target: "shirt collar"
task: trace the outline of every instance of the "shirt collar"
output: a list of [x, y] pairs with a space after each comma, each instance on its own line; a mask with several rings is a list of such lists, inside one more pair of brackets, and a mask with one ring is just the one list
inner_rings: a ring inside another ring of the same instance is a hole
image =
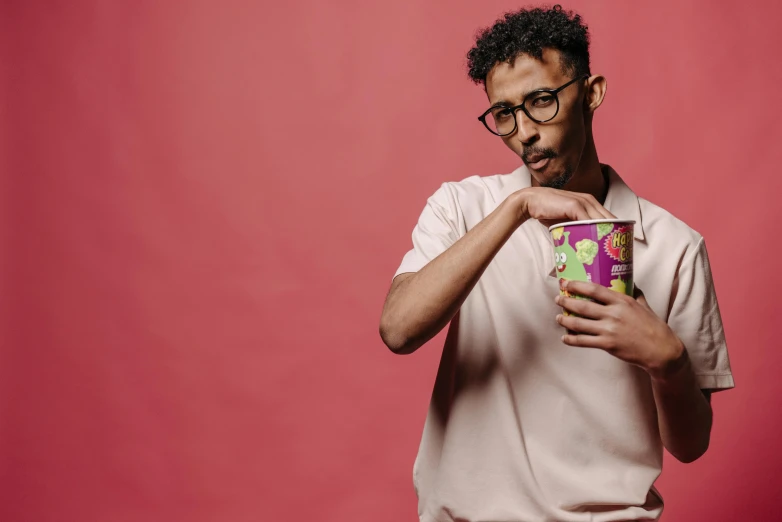
[[604, 207], [620, 219], [635, 220], [634, 231], [634, 239], [643, 241], [645, 239], [639, 198], [621, 178], [610, 165], [601, 165], [604, 170], [608, 172], [609, 182], [608, 191]]

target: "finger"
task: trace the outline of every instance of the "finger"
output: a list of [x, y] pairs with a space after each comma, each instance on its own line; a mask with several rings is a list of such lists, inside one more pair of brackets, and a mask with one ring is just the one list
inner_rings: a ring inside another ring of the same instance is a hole
[[598, 335], [578, 334], [565, 334], [561, 339], [564, 344], [571, 346], [589, 348], [606, 349], [607, 343], [603, 336]]
[[557, 317], [557, 322], [562, 326], [568, 330], [568, 333], [577, 334], [599, 335], [602, 331], [599, 322], [595, 320], [559, 314]]
[[616, 219], [616, 216], [613, 214], [600, 203], [591, 194], [587, 195], [587, 196], [595, 206], [597, 210], [603, 218], [610, 219]]
[[597, 219], [600, 217], [597, 211], [588, 201], [586, 197], [582, 194], [574, 192], [560, 191], [567, 201], [563, 209], [566, 215], [569, 220], [580, 220]]
[[553, 189], [560, 193], [560, 195], [567, 198], [567, 202], [562, 209], [565, 215], [568, 220], [585, 220], [613, 218], [612, 214], [602, 207], [592, 195], [561, 190]]
[[620, 302], [628, 297], [624, 294], [620, 293], [598, 284], [581, 281], [573, 281], [567, 280], [562, 283], [562, 289], [570, 293], [592, 298], [597, 301], [604, 304], [611, 304]]
[[598, 219], [611, 218], [612, 215], [590, 194], [578, 193], [571, 193], [572, 197], [579, 199], [584, 206], [590, 219]]
[[604, 218], [603, 214], [599, 211], [599, 206], [596, 201], [592, 198], [581, 194], [575, 194], [575, 197], [577, 197], [584, 208], [587, 215], [587, 219], [599, 219]]
[[592, 194], [582, 193], [571, 193], [572, 196], [583, 199], [584, 203], [589, 209], [588, 214], [590, 215], [590, 219], [616, 219], [616, 216], [609, 211], [601, 204], [598, 201]]
[[605, 306], [588, 300], [564, 296], [557, 296], [556, 303], [564, 309], [568, 311], [590, 319], [600, 319], [605, 317]]
[[604, 218], [609, 219], [616, 219], [618, 218], [607, 209], [601, 205], [600, 204], [599, 209]]
[[583, 199], [574, 195], [570, 195], [568, 203], [565, 212], [569, 220], [577, 221], [593, 219], [594, 212], [590, 212], [588, 206]]

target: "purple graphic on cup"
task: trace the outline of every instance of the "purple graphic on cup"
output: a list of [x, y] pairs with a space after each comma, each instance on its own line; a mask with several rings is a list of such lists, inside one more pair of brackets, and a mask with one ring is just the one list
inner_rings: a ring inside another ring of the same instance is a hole
[[[630, 296], [634, 295], [633, 272], [633, 234], [634, 220], [605, 219], [568, 222], [553, 226], [549, 229], [554, 241], [557, 279], [592, 282]], [[571, 295], [561, 289], [560, 294], [582, 299], [588, 299], [577, 295]], [[564, 310], [565, 315], [576, 315]]]

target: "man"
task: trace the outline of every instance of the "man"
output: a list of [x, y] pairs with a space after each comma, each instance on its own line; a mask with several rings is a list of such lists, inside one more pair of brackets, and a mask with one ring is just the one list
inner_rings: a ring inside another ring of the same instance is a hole
[[[445, 183], [430, 198], [413, 231], [413, 248], [406, 254], [394, 278], [381, 316], [380, 335], [392, 352], [404, 354], [413, 352], [450, 324], [413, 474], [421, 521], [603, 521], [658, 520], [664, 502], [653, 485], [661, 471], [663, 446], [681, 462], [696, 461], [708, 448], [712, 419], [710, 393], [734, 386], [704, 238], [663, 209], [635, 195], [611, 167], [598, 161], [591, 123], [606, 94], [606, 78], [590, 74], [588, 32], [580, 17], [557, 6], [552, 9], [530, 9], [508, 14], [480, 34], [468, 55], [470, 79], [484, 86], [490, 107], [479, 120], [524, 162], [513, 173]], [[567, 282], [566, 291], [594, 298], [596, 303], [559, 296], [552, 240], [545, 226], [562, 221], [616, 217], [635, 220], [634, 271], [639, 291], [634, 298], [588, 283]], [[584, 317], [562, 316], [563, 307]]]

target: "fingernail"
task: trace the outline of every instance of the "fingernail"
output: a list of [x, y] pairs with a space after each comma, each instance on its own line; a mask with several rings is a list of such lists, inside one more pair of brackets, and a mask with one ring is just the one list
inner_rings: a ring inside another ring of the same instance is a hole
[[558, 314], [556, 317], [556, 321], [559, 323], [561, 323], [562, 317], [563, 317], [562, 314]]
[[556, 304], [560, 304], [561, 300], [561, 295], [560, 297], [559, 295], [555, 297], [555, 302]]

